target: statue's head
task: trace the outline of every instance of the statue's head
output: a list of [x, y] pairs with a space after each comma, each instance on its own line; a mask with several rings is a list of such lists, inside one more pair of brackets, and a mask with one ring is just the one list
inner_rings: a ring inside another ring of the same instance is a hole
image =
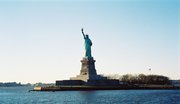
[[88, 34], [86, 34], [86, 38], [89, 38]]

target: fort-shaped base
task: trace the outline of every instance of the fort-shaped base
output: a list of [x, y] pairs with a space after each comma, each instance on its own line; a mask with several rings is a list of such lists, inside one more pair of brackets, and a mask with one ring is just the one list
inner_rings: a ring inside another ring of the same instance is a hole
[[80, 75], [78, 75], [75, 77], [71, 77], [70, 80], [60, 80], [56, 81], [56, 85], [58, 86], [65, 85], [86, 85], [101, 86], [112, 86], [119, 85], [119, 81], [117, 80], [110, 80], [106, 78], [108, 77], [102, 77], [104, 76], [97, 75], [95, 67], [95, 59], [94, 61], [93, 57], [89, 58], [83, 58], [81, 61], [82, 66], [81, 64], [81, 66]]
[[99, 75], [91, 75], [91, 77], [90, 77], [87, 75], [78, 75], [75, 77], [71, 77], [70, 80], [81, 80], [85, 82], [87, 82], [91, 80], [107, 80], [107, 77], [103, 77]]

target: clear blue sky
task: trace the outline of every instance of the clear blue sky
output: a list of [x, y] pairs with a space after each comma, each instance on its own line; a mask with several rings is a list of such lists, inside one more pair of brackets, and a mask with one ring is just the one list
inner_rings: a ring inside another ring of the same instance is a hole
[[[137, 74], [141, 73], [148, 74], [158, 74], [167, 76], [173, 79], [180, 79], [180, 32], [180, 2], [177, 0], [147, 0], [146, 2], [142, 0], [121, 0], [107, 1], [101, 0], [87, 1], [79, 0], [74, 2], [70, 1], [46, 0], [47, 1], [24, 0], [0, 0], [0, 82], [14, 81], [26, 83], [29, 82], [33, 83], [36, 82], [53, 82], [59, 79], [68, 79], [79, 74], [81, 65], [80, 61], [84, 55], [84, 47], [83, 38], [81, 32], [81, 28], [83, 27], [85, 33], [89, 34], [93, 43], [92, 50], [92, 54], [96, 61], [96, 69], [99, 74], [124, 74], [128, 73], [133, 74]], [[147, 70], [151, 68], [151, 73]]]

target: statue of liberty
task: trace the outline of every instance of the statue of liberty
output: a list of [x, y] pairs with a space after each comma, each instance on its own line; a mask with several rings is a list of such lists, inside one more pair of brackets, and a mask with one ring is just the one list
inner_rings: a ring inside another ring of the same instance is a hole
[[83, 31], [83, 27], [82, 30], [81, 28], [82, 32], [85, 42], [85, 57], [87, 58], [91, 58], [92, 57], [91, 54], [91, 50], [92, 42], [87, 34], [85, 35]]

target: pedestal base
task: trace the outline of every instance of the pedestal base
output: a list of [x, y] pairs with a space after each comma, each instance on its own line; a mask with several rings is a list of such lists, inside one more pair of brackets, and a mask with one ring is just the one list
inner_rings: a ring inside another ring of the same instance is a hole
[[71, 77], [70, 80], [81, 80], [85, 82], [88, 82], [90, 80], [107, 80], [107, 77], [105, 77], [98, 75], [91, 75], [91, 77], [90, 77], [86, 75], [78, 75], [75, 77]]

